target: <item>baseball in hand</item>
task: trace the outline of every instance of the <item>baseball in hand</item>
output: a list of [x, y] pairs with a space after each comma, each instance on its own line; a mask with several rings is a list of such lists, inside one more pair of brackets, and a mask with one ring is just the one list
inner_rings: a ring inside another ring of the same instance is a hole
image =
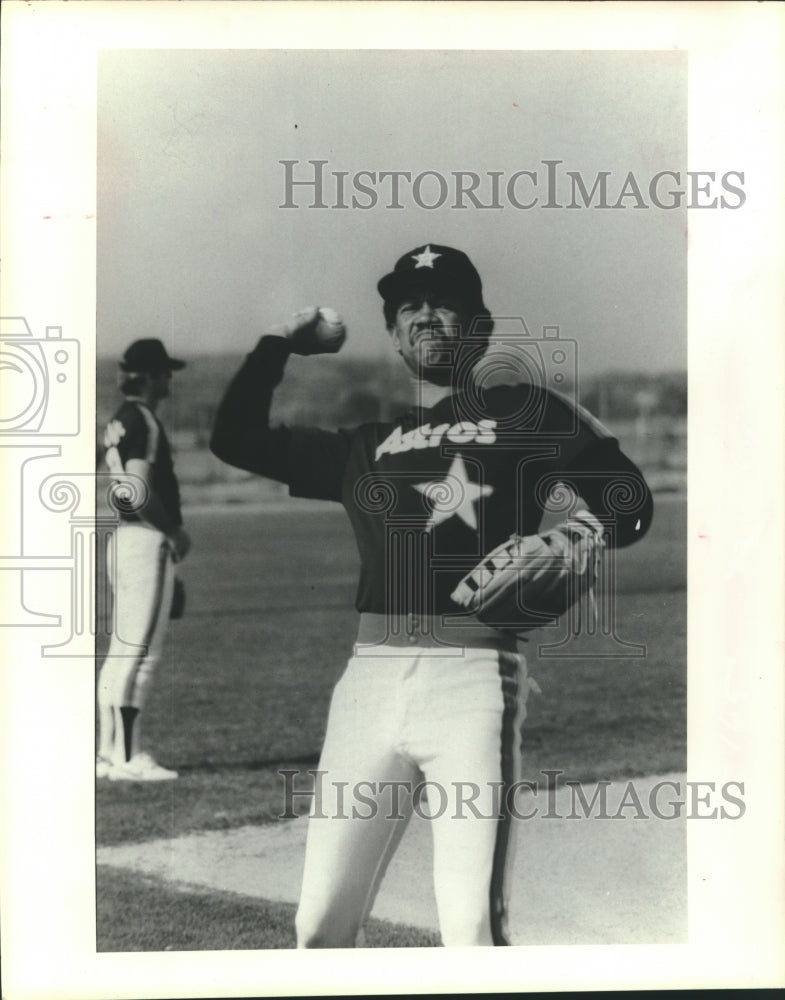
[[346, 329], [342, 319], [336, 311], [329, 307], [321, 307], [318, 311], [316, 330], [317, 338], [325, 351], [337, 351], [343, 343], [346, 337]]
[[[295, 313], [289, 324], [283, 327], [283, 335], [289, 339], [293, 353], [307, 356], [316, 354], [335, 353], [341, 348], [346, 336], [346, 329], [340, 317], [333, 309], [312, 306]], [[268, 332], [275, 333], [278, 328], [274, 328]]]

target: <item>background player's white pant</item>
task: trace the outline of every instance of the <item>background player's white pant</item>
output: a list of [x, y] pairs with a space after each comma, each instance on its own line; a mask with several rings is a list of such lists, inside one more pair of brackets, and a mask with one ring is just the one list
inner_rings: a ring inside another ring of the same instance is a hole
[[[101, 731], [100, 754], [109, 757], [131, 756], [132, 748], [117, 746], [113, 733], [120, 737], [122, 728], [118, 715], [120, 707], [143, 708], [155, 665], [160, 655], [169, 619], [175, 572], [171, 549], [163, 533], [141, 525], [123, 525], [117, 528], [115, 556], [109, 567], [114, 596], [114, 608], [112, 637], [106, 659], [99, 675], [98, 696]], [[137, 745], [139, 729], [136, 723], [133, 743]]]
[[[414, 808], [421, 815], [442, 815], [431, 820], [434, 852], [434, 885], [443, 945], [506, 945], [506, 881], [513, 843], [513, 823], [505, 808], [503, 789], [519, 779], [521, 727], [528, 688], [524, 658], [512, 653], [468, 648], [461, 657], [434, 655], [434, 649], [389, 647], [389, 655], [353, 656], [334, 691], [319, 769], [321, 774], [309, 821], [303, 882], [296, 922], [299, 947], [353, 947], [389, 862]], [[426, 779], [427, 801], [412, 802], [412, 794]]]

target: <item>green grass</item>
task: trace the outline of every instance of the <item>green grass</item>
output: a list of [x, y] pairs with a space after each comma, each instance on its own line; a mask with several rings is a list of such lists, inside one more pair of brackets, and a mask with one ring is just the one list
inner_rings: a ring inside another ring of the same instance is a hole
[[[97, 874], [97, 952], [274, 949], [289, 949], [295, 947], [294, 926], [295, 905], [252, 900], [223, 892], [201, 893], [164, 885], [153, 879], [127, 872], [99, 867]], [[366, 947], [435, 947], [439, 945], [438, 935], [396, 924], [370, 919], [365, 927]]]
[[[281, 767], [298, 768], [304, 772], [316, 765], [336, 664], [321, 659], [313, 663], [309, 680], [305, 664], [300, 674], [268, 668], [246, 671], [240, 654], [225, 661], [219, 676], [195, 669], [207, 652], [195, 649], [190, 672], [175, 670], [170, 660], [163, 661], [150, 705], [148, 732], [162, 759], [182, 771], [179, 781], [161, 784], [99, 783], [97, 791], [97, 836], [99, 845], [175, 836], [194, 830], [218, 829], [272, 821], [283, 811]], [[564, 780], [612, 779], [681, 770], [686, 767], [686, 678], [680, 649], [684, 632], [684, 594], [679, 592], [662, 595], [638, 594], [620, 598], [621, 620], [643, 622], [627, 635], [648, 646], [648, 656], [638, 660], [548, 660], [529, 654], [529, 670], [543, 693], [531, 695], [523, 734], [524, 766], [528, 776], [545, 769], [564, 771]], [[667, 641], [659, 637], [654, 611], [673, 625]], [[581, 639], [583, 647], [590, 651], [593, 643]]]
[[[357, 553], [346, 520], [340, 509], [298, 515], [238, 512], [191, 517], [189, 525], [195, 539], [193, 553], [182, 567], [188, 591], [186, 618], [171, 625], [145, 714], [145, 736], [162, 761], [186, 773], [259, 769], [287, 760], [313, 759], [320, 751], [331, 690], [351, 653], [357, 620], [353, 605]], [[639, 762], [621, 754], [617, 767], [638, 775], [649, 758], [658, 767], [668, 744], [684, 747], [685, 649], [686, 614], [682, 567], [684, 542], [679, 537], [679, 520], [660, 520], [652, 540], [619, 554], [618, 632], [624, 639], [647, 644], [645, 660], [592, 659], [593, 645], [581, 639], [587, 659], [530, 659], [530, 669], [544, 687], [545, 697], [532, 699], [525, 739], [557, 755], [574, 742], [595, 754], [604, 738], [595, 720], [594, 701], [640, 749]], [[665, 728], [657, 740], [644, 723], [653, 712]], [[592, 742], [582, 741], [574, 726], [590, 727]], [[591, 756], [581, 773], [591, 777]]]
[[[316, 765], [300, 760], [261, 769], [182, 772], [181, 778], [176, 782], [142, 783], [99, 781], [96, 793], [96, 833], [98, 845], [109, 845], [178, 836], [201, 830], [222, 830], [252, 824], [274, 822], [284, 811], [283, 779], [277, 772], [278, 767], [303, 770]], [[304, 799], [295, 798], [296, 807], [300, 806]], [[297, 779], [296, 789], [306, 784]]]
[[[274, 821], [283, 808], [280, 767], [315, 767], [322, 740], [331, 690], [351, 652], [357, 618], [353, 605], [357, 555], [348, 525], [339, 507], [310, 512], [193, 514], [187, 517], [195, 548], [182, 568], [188, 591], [186, 618], [172, 623], [145, 714], [145, 740], [161, 761], [181, 771], [178, 782], [143, 785], [101, 782], [96, 790], [96, 839], [101, 846]], [[618, 554], [617, 633], [622, 639], [646, 645], [644, 659], [598, 658], [598, 642], [582, 636], [575, 644], [576, 659], [539, 657], [536, 646], [556, 637], [546, 631], [528, 645], [527, 662], [543, 693], [531, 696], [523, 736], [524, 772], [535, 779], [541, 770], [560, 770], [564, 779], [611, 779], [686, 769], [686, 680], [685, 503], [671, 499], [661, 504], [649, 539]], [[185, 892], [133, 875], [99, 869], [98, 898], [100, 950], [267, 948], [292, 946], [292, 908], [228, 895]], [[376, 943], [433, 944], [417, 931], [375, 925]], [[106, 637], [99, 637], [99, 654], [106, 648]]]

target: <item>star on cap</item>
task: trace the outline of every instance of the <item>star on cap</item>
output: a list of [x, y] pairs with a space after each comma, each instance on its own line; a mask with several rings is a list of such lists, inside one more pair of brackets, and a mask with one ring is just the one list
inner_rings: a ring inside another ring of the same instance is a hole
[[422, 253], [412, 255], [412, 259], [416, 261], [415, 269], [426, 267], [433, 269], [434, 265], [434, 260], [443, 255], [441, 254], [432, 252], [429, 244], [425, 249]]
[[477, 531], [477, 519], [474, 504], [478, 499], [493, 494], [493, 486], [473, 483], [469, 480], [464, 461], [457, 453], [444, 479], [425, 483], [413, 484], [414, 488], [423, 494], [432, 504], [431, 516], [426, 527], [426, 532], [455, 515], [471, 528]]

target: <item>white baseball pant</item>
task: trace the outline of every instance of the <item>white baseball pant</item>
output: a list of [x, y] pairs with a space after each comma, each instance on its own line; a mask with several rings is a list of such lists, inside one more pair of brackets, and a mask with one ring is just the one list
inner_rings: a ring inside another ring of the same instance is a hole
[[98, 697], [101, 733], [99, 752], [114, 759], [127, 759], [135, 753], [139, 740], [138, 718], [132, 732], [133, 746], [118, 745], [124, 735], [120, 709], [124, 707], [139, 710], [143, 708], [155, 666], [160, 656], [169, 619], [175, 571], [171, 548], [163, 533], [143, 525], [123, 524], [116, 531], [115, 554], [108, 567], [114, 595], [114, 611], [112, 637], [107, 655], [99, 676]]
[[[521, 730], [528, 684], [524, 657], [509, 652], [466, 648], [460, 657], [439, 655], [433, 648], [376, 647], [371, 655], [353, 656], [334, 691], [319, 769], [319, 788], [309, 817], [305, 865], [296, 925], [299, 947], [354, 947], [389, 862], [413, 812], [433, 815], [434, 885], [442, 942], [445, 946], [506, 944], [507, 888], [514, 839], [513, 821], [505, 806], [504, 790], [519, 779]], [[417, 788], [426, 789], [427, 805], [417, 801]]]

